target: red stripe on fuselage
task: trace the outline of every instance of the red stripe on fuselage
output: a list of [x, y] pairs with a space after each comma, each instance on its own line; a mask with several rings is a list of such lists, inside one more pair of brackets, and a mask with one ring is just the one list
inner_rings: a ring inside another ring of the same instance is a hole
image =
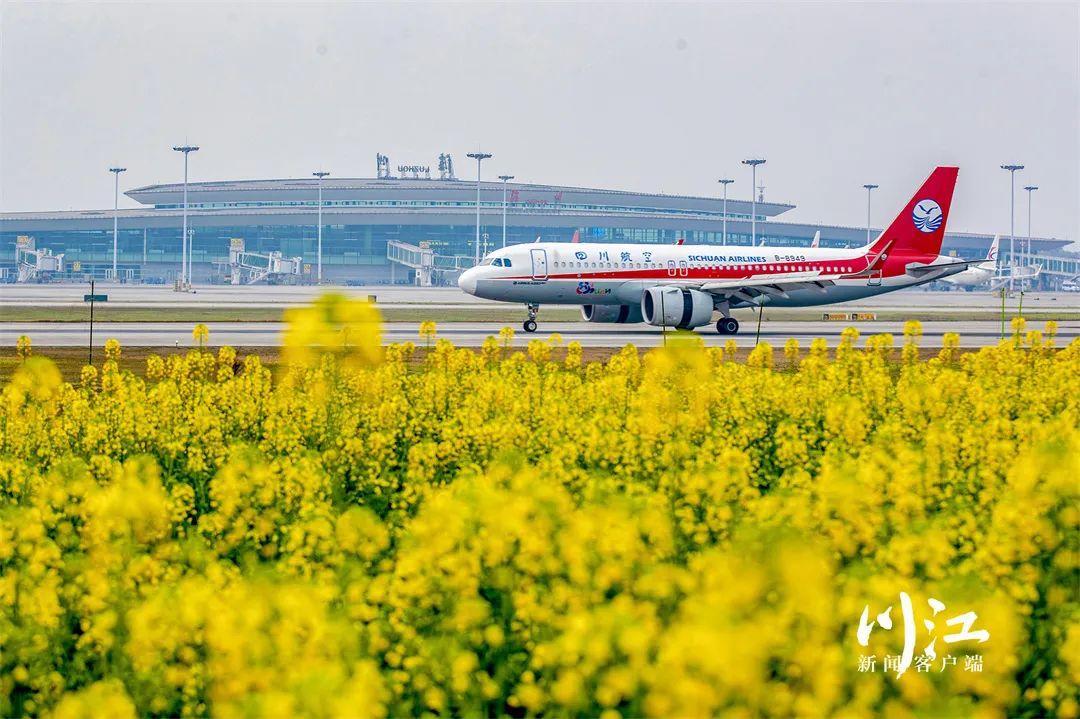
[[[862, 269], [845, 270], [838, 267], [818, 265], [812, 269], [786, 272], [771, 272], [766, 269], [754, 272], [749, 272], [742, 270], [715, 270], [699, 268], [687, 268], [685, 275], [676, 271], [673, 275], [665, 268], [654, 269], [598, 271], [562, 273], [550, 273], [543, 279], [564, 280], [735, 280], [754, 278], [782, 280], [793, 276], [816, 272], [818, 278], [855, 278], [861, 276]], [[531, 275], [526, 276], [490, 277], [483, 279], [518, 280], [529, 280], [538, 279]], [[844, 263], [843, 268], [851, 267], [852, 263]], [[813, 278], [799, 277], [804, 280]]]

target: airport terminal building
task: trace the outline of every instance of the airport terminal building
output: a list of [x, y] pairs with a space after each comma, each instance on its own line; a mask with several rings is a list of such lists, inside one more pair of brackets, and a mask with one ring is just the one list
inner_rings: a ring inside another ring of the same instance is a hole
[[[415, 283], [424, 253], [434, 269], [427, 277], [437, 284], [454, 282], [459, 271], [472, 265], [476, 246], [477, 182], [446, 177], [427, 180], [424, 168], [398, 168], [411, 177], [393, 177], [381, 162], [378, 178], [327, 178], [322, 181], [322, 265], [324, 281], [373, 283]], [[723, 244], [738, 244], [750, 244], [752, 203], [729, 198], [726, 209], [720, 197], [689, 196], [496, 181], [480, 184], [480, 255], [502, 246], [505, 193], [505, 240], [509, 244], [543, 241], [571, 241], [576, 231], [583, 242]], [[193, 251], [193, 276], [196, 283], [226, 281], [231, 248], [240, 240], [246, 253], [302, 258], [300, 281], [314, 281], [317, 246], [318, 180], [294, 179], [194, 182], [188, 183], [188, 222]], [[34, 247], [62, 256], [63, 270], [51, 279], [104, 279], [111, 274], [113, 254], [113, 209], [96, 210], [0, 213], [0, 270], [8, 279], [15, 273], [18, 238], [33, 238]], [[172, 282], [180, 273], [183, 184], [162, 184], [135, 188], [124, 193], [143, 207], [118, 210], [118, 275], [130, 281]], [[756, 237], [766, 245], [808, 245], [819, 230], [822, 246], [859, 246], [866, 241], [866, 228], [784, 222], [781, 216], [795, 205], [762, 201], [756, 204]], [[944, 252], [967, 258], [982, 258], [992, 241], [992, 235], [955, 232], [946, 235]], [[1032, 241], [1032, 252], [1058, 255], [1067, 241], [1041, 238]], [[1062, 269], [1062, 279], [1078, 272], [1074, 263]]]

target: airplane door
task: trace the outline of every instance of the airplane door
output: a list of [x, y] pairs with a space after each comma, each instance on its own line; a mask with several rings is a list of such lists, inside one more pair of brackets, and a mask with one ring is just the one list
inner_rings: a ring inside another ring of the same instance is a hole
[[679, 276], [684, 277], [688, 276], [688, 263], [685, 261], [679, 261]]
[[548, 270], [546, 250], [542, 249], [531, 249], [530, 252], [532, 264], [532, 277], [536, 280], [546, 280], [548, 277]]
[[676, 277], [676, 263], [672, 260], [667, 261], [667, 272], [668, 276], [672, 277]]

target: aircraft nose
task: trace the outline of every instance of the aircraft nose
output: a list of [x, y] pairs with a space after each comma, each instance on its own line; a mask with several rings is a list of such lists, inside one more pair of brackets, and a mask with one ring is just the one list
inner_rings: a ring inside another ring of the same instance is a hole
[[458, 286], [464, 291], [469, 294], [475, 294], [477, 283], [477, 272], [475, 268], [470, 268], [460, 275], [458, 282]]

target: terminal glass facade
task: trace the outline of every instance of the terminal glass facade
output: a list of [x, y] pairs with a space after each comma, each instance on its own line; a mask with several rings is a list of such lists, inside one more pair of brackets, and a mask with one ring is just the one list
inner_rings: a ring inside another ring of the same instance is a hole
[[[439, 255], [474, 257], [476, 224], [452, 225], [327, 224], [323, 228], [323, 268], [387, 266], [387, 242], [393, 240], [415, 245], [425, 243]], [[246, 251], [262, 253], [279, 251], [286, 257], [299, 256], [309, 263], [316, 262], [317, 230], [315, 226], [263, 224], [246, 224], [229, 226], [189, 226], [193, 239], [193, 264], [208, 265], [227, 262], [230, 239], [243, 238]], [[105, 269], [112, 267], [113, 231], [108, 230], [72, 230], [0, 231], [0, 263], [13, 263], [16, 238], [27, 233], [35, 238], [38, 247], [47, 247], [57, 254], [64, 254], [66, 263], [79, 262], [79, 272], [104, 276]], [[674, 244], [681, 239], [690, 244], [722, 244], [723, 232], [687, 230], [596, 227], [563, 228], [515, 226], [507, 228], [507, 244], [529, 243], [537, 240], [570, 242], [576, 228], [582, 242]], [[118, 231], [118, 267], [137, 270], [136, 277], [159, 276], [165, 279], [173, 277], [172, 266], [181, 262], [181, 228], [150, 228]], [[502, 246], [502, 225], [481, 225], [481, 255]], [[728, 244], [750, 244], [750, 235], [728, 231]], [[780, 244], [781, 238], [760, 233], [758, 237]], [[782, 239], [785, 244], [806, 243], [805, 238]]]
[[[475, 225], [331, 224], [323, 226], [323, 267], [330, 268], [387, 266], [387, 242], [393, 240], [415, 245], [425, 243], [439, 255], [473, 257], [475, 250]], [[314, 225], [245, 224], [228, 226], [192, 226], [194, 265], [210, 265], [227, 262], [229, 242], [234, 238], [244, 239], [246, 251], [264, 253], [279, 251], [286, 257], [301, 256], [306, 263], [316, 262], [317, 229]], [[562, 228], [517, 226], [507, 228], [507, 244], [529, 243], [536, 240], [569, 242], [576, 228], [582, 242], [672, 244], [682, 240], [689, 244], [723, 245], [723, 231], [597, 227]], [[13, 264], [16, 237], [31, 233], [39, 247], [47, 247], [57, 254], [64, 253], [66, 263], [80, 262], [80, 272], [103, 276], [112, 263], [113, 230], [90, 230], [0, 231], [0, 263]], [[118, 266], [138, 271], [135, 276], [157, 276], [168, 280], [181, 259], [181, 229], [149, 227], [141, 230], [121, 229], [118, 234]], [[757, 240], [768, 245], [808, 246], [809, 238], [776, 232], [766, 224], [758, 228]], [[481, 255], [502, 246], [502, 226], [481, 225]], [[750, 245], [749, 233], [728, 230], [728, 245]]]

